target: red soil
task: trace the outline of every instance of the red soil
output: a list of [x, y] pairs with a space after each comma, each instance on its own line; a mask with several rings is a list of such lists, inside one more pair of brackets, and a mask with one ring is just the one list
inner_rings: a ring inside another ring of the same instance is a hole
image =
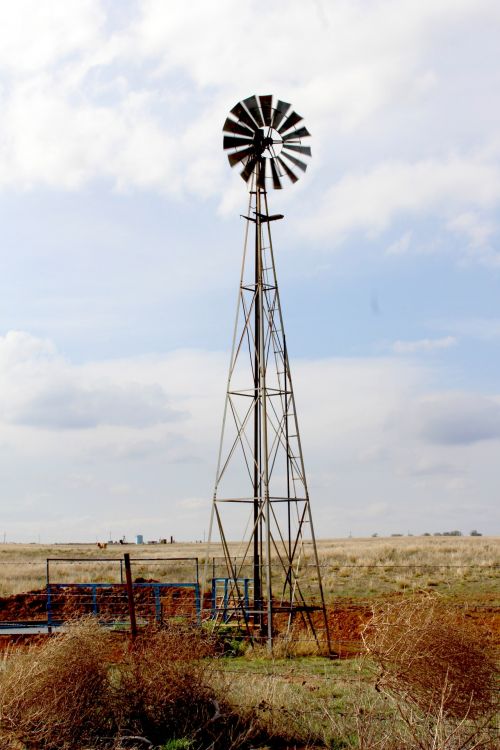
[[[47, 594], [46, 589], [0, 598], [0, 621], [36, 621], [47, 622]], [[67, 588], [51, 591], [51, 616], [53, 620], [65, 620], [77, 618], [93, 612], [93, 600], [91, 587], [68, 586]], [[102, 620], [121, 620], [129, 617], [126, 586], [117, 584], [112, 587], [97, 589], [96, 596], [97, 611]], [[169, 617], [178, 616], [195, 617], [195, 591], [181, 587], [160, 589], [160, 601], [161, 615]], [[154, 619], [156, 615], [156, 603], [153, 588], [134, 588], [134, 596], [137, 618]]]
[[[338, 600], [334, 606], [326, 608], [332, 646], [341, 656], [356, 653], [361, 648], [361, 631], [371, 617], [371, 605], [350, 600]], [[47, 598], [46, 589], [0, 598], [0, 621], [47, 621]], [[52, 595], [52, 619], [57, 620], [73, 619], [92, 612], [92, 593], [90, 588], [70, 587]], [[194, 619], [196, 615], [194, 591], [180, 587], [162, 589], [160, 600], [162, 617], [182, 616]], [[123, 620], [128, 618], [128, 606], [125, 585], [117, 585], [111, 588], [97, 589], [97, 602], [99, 617], [104, 620]], [[486, 599], [467, 606], [465, 616], [470, 619], [488, 633], [495, 644], [500, 645], [500, 608]], [[133, 590], [138, 620], [154, 620], [157, 614], [153, 589], [140, 587]], [[318, 631], [324, 627], [322, 611], [316, 611], [311, 615]], [[278, 630], [286, 626], [287, 618], [277, 615], [275, 623]], [[462, 614], [464, 602], [458, 602]], [[205, 608], [211, 606], [207, 597]], [[301, 627], [299, 619], [296, 626]]]
[[[361, 632], [371, 618], [372, 610], [370, 606], [352, 602], [342, 601], [332, 608], [327, 609], [328, 624], [333, 647], [341, 655], [347, 655], [359, 651], [361, 644]], [[465, 605], [464, 602], [457, 601], [457, 620], [464, 615], [464, 607], [466, 607], [465, 617], [470, 620], [489, 637], [494, 645], [500, 646], [500, 608], [487, 601], [483, 603], [477, 602]], [[319, 613], [315, 613], [314, 621], [320, 628], [322, 623]], [[382, 603], [378, 601], [374, 605]]]

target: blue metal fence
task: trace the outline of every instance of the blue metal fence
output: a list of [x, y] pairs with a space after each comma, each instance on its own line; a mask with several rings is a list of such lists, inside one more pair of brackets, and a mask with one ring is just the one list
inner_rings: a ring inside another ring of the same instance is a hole
[[[243, 600], [242, 604], [245, 612], [248, 614], [250, 603], [250, 587], [253, 583], [253, 579], [249, 578], [240, 578], [214, 577], [212, 580], [212, 593], [211, 597], [212, 603], [212, 618], [215, 619], [222, 611], [222, 619], [224, 623], [228, 622], [232, 612], [234, 612], [235, 606], [229, 607], [230, 585], [233, 587], [233, 593], [235, 586], [242, 587], [243, 593]], [[238, 608], [241, 613], [241, 604]], [[220, 590], [222, 587], [222, 594]]]
[[[53, 605], [53, 596], [59, 591], [66, 589], [75, 589], [83, 591], [90, 591], [91, 599], [91, 613], [98, 617], [99, 611], [97, 592], [104, 589], [118, 591], [122, 593], [126, 593], [123, 585], [114, 583], [86, 583], [47, 583], [47, 623], [49, 627], [56, 626], [62, 622], [54, 618]], [[194, 606], [197, 622], [201, 623], [201, 594], [199, 582], [177, 583], [142, 582], [133, 584], [133, 589], [151, 589], [154, 595], [155, 618], [156, 622], [161, 622], [162, 616], [161, 596], [162, 592], [168, 589], [186, 589], [194, 591]], [[113, 624], [119, 624], [120, 620], [113, 620]]]

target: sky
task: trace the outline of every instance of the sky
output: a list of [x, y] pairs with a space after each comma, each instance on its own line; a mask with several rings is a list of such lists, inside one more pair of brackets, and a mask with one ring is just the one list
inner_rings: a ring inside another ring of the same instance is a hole
[[459, 530], [499, 534], [500, 354], [500, 6], [496, 0], [266, 0], [216, 1], [19, 0], [0, 4], [0, 439], [0, 535], [8, 541], [91, 541], [122, 537], [202, 539], [207, 533], [242, 251], [247, 188], [222, 151], [222, 125], [233, 104], [252, 94], [272, 94], [294, 105], [311, 133], [312, 160], [298, 183], [269, 194], [270, 209], [286, 216], [272, 231], [313, 516], [320, 538]]

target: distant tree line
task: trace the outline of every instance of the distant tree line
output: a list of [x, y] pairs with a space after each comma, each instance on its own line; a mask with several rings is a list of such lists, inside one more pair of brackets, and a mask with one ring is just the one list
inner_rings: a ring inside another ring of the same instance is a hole
[[[460, 537], [464, 534], [459, 530], [451, 530], [453, 531], [435, 532], [432, 533], [428, 532], [423, 533], [422, 536], [428, 537], [435, 536], [447, 536]], [[475, 529], [469, 532], [469, 536], [479, 537], [483, 534]], [[405, 535], [398, 533], [392, 533], [390, 537], [401, 537]], [[371, 536], [374, 538], [378, 537], [380, 535], [377, 533], [373, 533]], [[413, 536], [413, 534], [408, 533], [408, 536]]]

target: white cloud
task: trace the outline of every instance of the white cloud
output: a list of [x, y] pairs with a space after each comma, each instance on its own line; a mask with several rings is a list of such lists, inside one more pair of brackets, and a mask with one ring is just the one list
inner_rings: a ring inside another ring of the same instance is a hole
[[102, 39], [101, 35], [105, 19], [102, 3], [97, 0], [72, 0], [70, 4], [62, 0], [44, 0], [43, 4], [30, 0], [16, 0], [15, 4], [1, 3], [0, 8], [0, 66], [15, 75], [27, 75], [52, 66], [57, 62], [71, 60], [73, 56], [85, 53], [94, 48]]
[[435, 444], [454, 445], [470, 445], [481, 441], [500, 440], [500, 402], [499, 398], [470, 393], [444, 393], [422, 399], [416, 408], [417, 420], [421, 434], [425, 440]]
[[[377, 149], [387, 154], [387, 143], [379, 137], [383, 131], [397, 148], [388, 120], [424, 101], [432, 119], [432, 91], [441, 98], [447, 82], [429, 64], [429, 50], [439, 49], [451, 26], [464, 31], [473, 23], [492, 26], [498, 16], [498, 5], [488, 0], [458, 0], [389, 3], [384, 0], [367, 4], [328, 3], [316, 14], [296, 0], [287, 4], [287, 10], [276, 0], [259, 9], [258, 55], [254, 36], [248, 32], [255, 20], [255, 6], [250, 0], [240, 3], [236, 14], [230, 0], [219, 2], [215, 8], [200, 0], [192, 3], [149, 1], [128, 6], [114, 26], [112, 10], [97, 0], [51, 1], [42, 4], [24, 0], [0, 10], [0, 66], [5, 72], [0, 129], [0, 183], [4, 188], [46, 186], [77, 189], [96, 179], [108, 179], [118, 190], [151, 189], [166, 195], [222, 196], [222, 208], [233, 203], [229, 192], [239, 180], [226, 167], [220, 149], [220, 125], [229, 107], [257, 85], [296, 102], [316, 137], [315, 149], [326, 170], [320, 177], [323, 205], [306, 227], [313, 236], [342, 235], [357, 228], [380, 231], [402, 212], [437, 211], [450, 202], [455, 213], [498, 201], [498, 171], [484, 148], [485, 136], [481, 133], [485, 163], [466, 156], [395, 162], [381, 161]], [[371, 144], [367, 171], [346, 174], [331, 187], [332, 176], [337, 177], [339, 149], [355, 155], [359, 143]], [[426, 148], [416, 130], [413, 141]], [[343, 140], [348, 133], [354, 133], [354, 141]]]
[[340, 241], [351, 231], [381, 232], [388, 227], [393, 220], [399, 217], [417, 217], [422, 214], [443, 215], [462, 206], [474, 205], [490, 209], [500, 201], [500, 167], [477, 158], [452, 157], [443, 161], [427, 160], [414, 163], [387, 161], [364, 173], [346, 175], [327, 191], [317, 210], [303, 222], [303, 232], [314, 237]]
[[159, 386], [139, 386], [133, 383], [127, 385], [105, 384], [86, 384], [74, 382], [70, 373], [58, 378], [56, 374], [53, 383], [47, 383], [38, 387], [36, 393], [27, 398], [25, 402], [4, 408], [10, 422], [49, 429], [86, 429], [102, 425], [126, 426], [139, 428], [174, 420], [180, 416], [168, 406], [166, 395]]
[[459, 237], [465, 238], [468, 252], [464, 253], [465, 257], [474, 260], [479, 260], [487, 265], [496, 266], [500, 266], [500, 252], [494, 248], [495, 236], [498, 230], [498, 226], [496, 222], [487, 217], [472, 211], [467, 211], [456, 216], [447, 223], [447, 229]]
[[397, 240], [390, 244], [386, 251], [387, 255], [402, 255], [406, 253], [410, 247], [412, 236], [412, 231], [407, 231], [400, 237]]
[[[201, 0], [194, 0], [188, 7], [178, 1], [166, 5], [160, 0], [150, 0], [142, 5], [140, 17], [129, 36], [130, 49], [143, 58], [151, 58], [157, 63], [157, 73], [184, 71], [199, 88], [224, 89], [238, 100], [242, 92], [254, 90], [255, 81], [267, 82], [287, 96], [290, 89], [300, 92], [300, 99], [312, 114], [325, 115], [348, 128], [354, 127], [381, 107], [409, 92], [425, 94], [436, 84], [436, 75], [420, 59], [430, 30], [445, 31], [451, 22], [467, 23], [468, 17], [494, 16], [496, 11], [494, 2], [465, 0], [434, 3], [426, 0], [416, 4], [410, 0], [395, 5], [384, 0], [367, 4], [327, 3], [318, 14], [297, 0], [288, 3], [284, 14], [282, 2], [274, 0], [259, 9], [259, 36], [257, 40], [248, 32], [255, 20], [255, 4], [249, 0], [239, 3], [237, 14], [230, 0], [223, 0], [214, 7]], [[300, 29], [300, 46], [295, 42]]]
[[[208, 507], [212, 492], [228, 362], [227, 353], [190, 350], [172, 352], [166, 355], [102, 361], [78, 365], [61, 358], [53, 344], [26, 334], [10, 333], [0, 341], [0, 391], [2, 395], [0, 434], [5, 528], [27, 535], [28, 524], [19, 521], [29, 506], [32, 529], [45, 525], [59, 538], [105, 538], [111, 516], [117, 536], [141, 531], [152, 538], [172, 532], [178, 538], [200, 538], [208, 523]], [[489, 447], [499, 435], [498, 401], [469, 394], [433, 393], [434, 372], [398, 358], [298, 360], [292, 363], [300, 427], [315, 519], [323, 537], [344, 533], [371, 533], [373, 520], [379, 517], [388, 531], [398, 531], [397, 526], [420, 528], [430, 503], [439, 508], [451, 491], [463, 500], [465, 525], [476, 526], [470, 490], [488, 509], [497, 463]], [[60, 392], [58, 403], [45, 403], [41, 419], [34, 395]], [[99, 410], [80, 393], [97, 389]], [[70, 382], [75, 388], [67, 404], [60, 383]], [[77, 533], [73, 522], [84, 507], [86, 519]], [[467, 471], [468, 485], [451, 482]], [[134, 527], [138, 503], [141, 507], [141, 528]], [[408, 476], [421, 480], [425, 473], [426, 485], [409, 482]], [[148, 400], [152, 392], [162, 395], [159, 402]], [[81, 410], [75, 423], [74, 402]], [[12, 421], [21, 412], [30, 418]], [[116, 393], [130, 397], [116, 400]]]
[[460, 471], [458, 467], [446, 462], [437, 462], [431, 458], [423, 456], [414, 461], [406, 472], [417, 477], [421, 477], [450, 476], [455, 477]]
[[209, 499], [207, 497], [203, 498], [185, 498], [177, 502], [178, 507], [187, 510], [196, 510], [203, 509], [209, 514], [211, 504]]
[[[199, 342], [200, 297], [193, 295], [194, 285], [219, 288], [231, 254], [205, 221], [203, 245], [176, 225], [172, 205], [160, 216], [153, 194], [189, 203], [188, 221], [205, 210], [201, 201], [215, 197], [223, 214], [243, 211], [244, 185], [221, 151], [221, 126], [229, 107], [247, 94], [273, 92], [295, 105], [311, 131], [314, 160], [297, 187], [273, 195], [273, 209], [286, 212], [293, 254], [301, 220], [312, 268], [328, 267], [325, 282], [342, 269], [313, 255], [357, 233], [381, 234], [386, 266], [409, 267], [405, 256], [423, 249], [422, 234], [433, 233], [428, 247], [491, 265], [495, 263], [500, 185], [497, 82], [499, 4], [494, 0], [375, 0], [369, 3], [330, 2], [310, 7], [297, 0], [272, 0], [258, 9], [259, 35], [248, 33], [256, 18], [256, 1], [208, 3], [152, 0], [119, 4], [95, 0], [22, 0], [0, 8], [0, 185], [5, 211], [18, 190], [34, 190], [33, 196], [15, 196], [21, 219], [14, 216], [4, 277], [10, 280], [8, 264], [15, 266], [4, 320], [49, 333], [63, 328], [74, 352], [82, 356], [82, 329], [87, 326], [87, 353], [97, 346], [119, 351], [136, 310], [147, 308], [126, 351], [162, 349], [196, 328]], [[132, 498], [157, 525], [181, 502], [210, 495], [227, 363], [226, 354], [197, 351], [77, 364], [62, 356], [50, 341], [12, 332], [0, 344], [0, 462], [8, 507], [54, 510], [61, 525], [66, 515], [86, 506], [88, 527], [123, 510], [133, 524]], [[322, 529], [339, 529], [344, 508], [352, 506], [360, 529], [365, 508], [390, 507], [390, 516], [442, 507], [443, 475], [467, 508], [478, 498], [488, 507], [496, 481], [495, 429], [485, 417], [489, 405], [454, 403], [461, 419], [451, 420], [445, 392], [428, 407], [420, 402], [435, 391], [434, 372], [397, 355], [371, 359], [296, 361], [294, 371], [304, 447]], [[478, 318], [438, 327], [439, 338], [397, 342], [396, 354], [446, 349], [469, 335], [489, 342], [498, 338], [498, 320]], [[136, 204], [148, 215], [150, 233], [127, 244], [132, 223], [106, 220], [110, 191], [145, 191]], [[408, 485], [408, 473], [417, 460], [449, 467], [449, 472], [428, 471], [426, 491]], [[49, 197], [68, 233], [43, 223], [44, 211], [30, 213], [30, 202]], [[102, 199], [100, 217], [93, 206], [74, 223], [65, 208], [70, 202], [76, 214], [81, 195], [83, 203]], [[127, 489], [130, 505], [112, 504], [118, 488]], [[185, 320], [172, 322], [173, 300], [186, 310]], [[469, 489], [452, 479], [467, 464]], [[164, 240], [163, 224], [173, 227], [160, 254], [153, 248]], [[106, 304], [93, 304], [97, 287], [105, 289]], [[82, 267], [91, 269], [77, 285], [71, 283]], [[379, 332], [388, 319], [381, 313], [374, 322]], [[109, 275], [119, 283], [106, 287]], [[169, 302], [159, 309], [168, 289]], [[207, 334], [207, 347], [217, 339]]]
[[483, 247], [488, 242], [496, 230], [496, 226], [491, 222], [483, 220], [478, 214], [471, 212], [465, 212], [448, 221], [448, 228], [452, 231], [465, 235], [473, 248]]
[[471, 318], [453, 319], [439, 321], [435, 321], [433, 325], [439, 329], [450, 330], [458, 336], [476, 339], [481, 341], [490, 342], [500, 338], [500, 318], [472, 317]]
[[5, 187], [15, 184], [28, 188], [38, 184], [75, 189], [98, 177], [111, 179], [119, 190], [131, 187], [152, 188], [175, 194], [179, 189], [175, 178], [179, 169], [178, 158], [174, 139], [148, 114], [147, 101], [130, 93], [122, 99], [117, 107], [107, 107], [83, 100], [75, 107], [65, 86], [56, 86], [50, 77], [39, 76], [19, 84], [9, 100], [3, 116], [3, 146], [0, 150], [0, 156], [3, 166], [0, 182]]
[[393, 345], [393, 351], [398, 354], [411, 354], [421, 352], [428, 352], [437, 350], [448, 349], [457, 345], [458, 342], [455, 336], [448, 336], [443, 338], [429, 339], [429, 338], [411, 341], [406, 341], [398, 340]]
[[126, 378], [119, 382], [113, 382], [108, 379], [89, 377], [59, 356], [51, 343], [37, 339], [22, 332], [11, 331], [4, 337], [0, 337], [0, 415], [9, 423], [51, 429], [86, 429], [100, 425], [143, 427], [174, 421], [183, 415], [171, 408], [166, 394], [160, 385], [128, 382]]

